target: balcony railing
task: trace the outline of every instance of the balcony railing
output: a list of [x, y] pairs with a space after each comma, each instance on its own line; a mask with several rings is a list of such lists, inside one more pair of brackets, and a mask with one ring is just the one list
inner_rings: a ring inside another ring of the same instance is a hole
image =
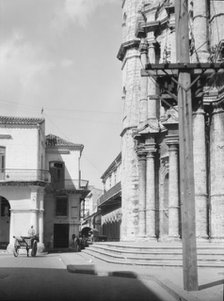
[[70, 179], [65, 179], [65, 189], [69, 189], [82, 190], [88, 189], [88, 181], [86, 180]]
[[116, 197], [121, 195], [121, 182], [119, 182], [111, 188], [102, 195], [98, 200], [98, 206], [102, 206], [100, 205], [104, 204], [111, 199], [116, 198]]
[[38, 181], [45, 182], [49, 182], [50, 178], [50, 176], [49, 171], [45, 170], [37, 169], [1, 169], [0, 172], [0, 181], [3, 182], [7, 182], [14, 181], [14, 182], [18, 181], [31, 182]]

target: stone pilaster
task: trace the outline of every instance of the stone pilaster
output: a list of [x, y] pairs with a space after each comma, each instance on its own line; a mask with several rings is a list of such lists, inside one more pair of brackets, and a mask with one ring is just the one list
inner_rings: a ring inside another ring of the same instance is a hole
[[195, 191], [195, 197], [196, 219], [196, 234], [197, 238], [208, 238], [207, 230], [208, 228], [208, 222], [207, 217], [208, 219], [207, 208], [207, 179], [206, 156], [206, 152], [205, 129], [205, 113], [202, 107], [199, 107], [193, 114], [193, 140], [194, 162], [194, 169]]
[[[141, 127], [145, 125], [147, 121], [148, 111], [148, 99], [147, 101], [148, 93], [148, 77], [141, 77], [141, 83], [140, 81], [141, 91], [140, 95], [139, 112], [139, 127]], [[143, 68], [145, 68], [145, 65], [147, 64], [148, 58], [147, 52], [148, 54], [148, 45], [147, 40], [143, 39], [140, 44], [140, 56], [142, 67]]]
[[220, 106], [215, 106], [212, 116], [210, 131], [210, 235], [211, 239], [224, 239], [224, 163], [223, 165], [224, 159], [224, 109]]
[[44, 240], [43, 242], [44, 234], [44, 206], [43, 193], [40, 193], [39, 210], [39, 224], [38, 222], [39, 226], [39, 236], [38, 251], [40, 252], [44, 250]]
[[9, 241], [9, 245], [13, 246], [14, 244], [14, 240], [13, 236], [15, 235], [15, 215], [14, 210], [11, 210], [10, 208], [10, 230]]
[[138, 234], [139, 238], [144, 238], [146, 234], [146, 153], [141, 151], [138, 151], [138, 161], [139, 181], [139, 226], [138, 224], [139, 228]]
[[178, 170], [179, 172], [179, 168], [178, 161], [179, 163], [178, 154], [178, 136], [174, 135], [169, 135], [166, 140], [166, 144], [168, 145], [169, 149], [169, 203], [168, 207], [169, 213], [169, 219], [168, 226], [169, 224], [168, 234], [169, 238], [174, 239], [179, 239], [180, 237], [180, 215], [179, 192], [179, 186], [178, 182], [179, 176]]
[[147, 162], [146, 165], [146, 234], [147, 238], [151, 239], [155, 239], [155, 209], [156, 211], [155, 204], [155, 151], [156, 153], [155, 143], [146, 143], [147, 156], [146, 157]]

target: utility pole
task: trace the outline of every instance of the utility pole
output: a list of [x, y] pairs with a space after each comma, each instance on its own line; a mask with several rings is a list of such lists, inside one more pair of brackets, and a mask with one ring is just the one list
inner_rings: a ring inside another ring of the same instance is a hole
[[[179, 141], [180, 173], [180, 193], [181, 209], [182, 231], [183, 261], [183, 269], [184, 289], [189, 291], [198, 290], [197, 256], [196, 241], [195, 210], [194, 175], [193, 152], [193, 141], [192, 118], [192, 108], [191, 85], [191, 77], [190, 70], [181, 70], [180, 68], [178, 78], [178, 100], [179, 122]], [[189, 54], [188, 5], [188, 0], [175, 0], [176, 36], [177, 63], [190, 64]]]

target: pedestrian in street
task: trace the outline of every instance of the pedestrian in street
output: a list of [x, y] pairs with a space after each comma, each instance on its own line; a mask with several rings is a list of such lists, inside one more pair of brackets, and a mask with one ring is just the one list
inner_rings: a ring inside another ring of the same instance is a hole
[[30, 228], [28, 231], [28, 236], [30, 237], [31, 241], [30, 240], [31, 248], [31, 250], [33, 246], [33, 242], [35, 238], [36, 232], [32, 224]]

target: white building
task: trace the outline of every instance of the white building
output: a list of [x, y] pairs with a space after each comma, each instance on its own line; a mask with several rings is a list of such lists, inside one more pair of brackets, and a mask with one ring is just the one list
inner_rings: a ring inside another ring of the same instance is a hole
[[[28, 230], [32, 224], [39, 235], [39, 247], [44, 247], [45, 240], [49, 237], [47, 235], [50, 230], [54, 240], [56, 234], [50, 229], [52, 220], [48, 217], [52, 215], [48, 211], [54, 209], [53, 200], [50, 207], [48, 203], [49, 197], [49, 191], [51, 192], [55, 189], [54, 195], [63, 190], [63, 193], [69, 197], [69, 193], [75, 194], [77, 200], [89, 183], [85, 182], [83, 187], [80, 178], [80, 168], [79, 163], [83, 146], [70, 143], [70, 147], [68, 141], [66, 147], [59, 144], [60, 139], [56, 136], [53, 140], [56, 144], [48, 145], [52, 139], [47, 139], [47, 145], [45, 142], [45, 119], [31, 118], [7, 117], [0, 116], [0, 246], [4, 246], [9, 244], [8, 249], [14, 245], [14, 235], [27, 235]], [[51, 166], [55, 162], [60, 163], [64, 166], [65, 182], [71, 184], [69, 191], [64, 189], [64, 186], [55, 186], [54, 177], [51, 185], [49, 170]], [[73, 218], [73, 202], [68, 208], [67, 216], [53, 222], [63, 223], [70, 223], [74, 225], [74, 218], [78, 225], [79, 213], [79, 207], [77, 210], [77, 216]], [[69, 227], [68, 235], [75, 229]], [[79, 206], [78, 200], [76, 205]], [[57, 214], [54, 210], [52, 213]], [[46, 235], [43, 234], [45, 229]], [[72, 183], [71, 179], [75, 179]]]

